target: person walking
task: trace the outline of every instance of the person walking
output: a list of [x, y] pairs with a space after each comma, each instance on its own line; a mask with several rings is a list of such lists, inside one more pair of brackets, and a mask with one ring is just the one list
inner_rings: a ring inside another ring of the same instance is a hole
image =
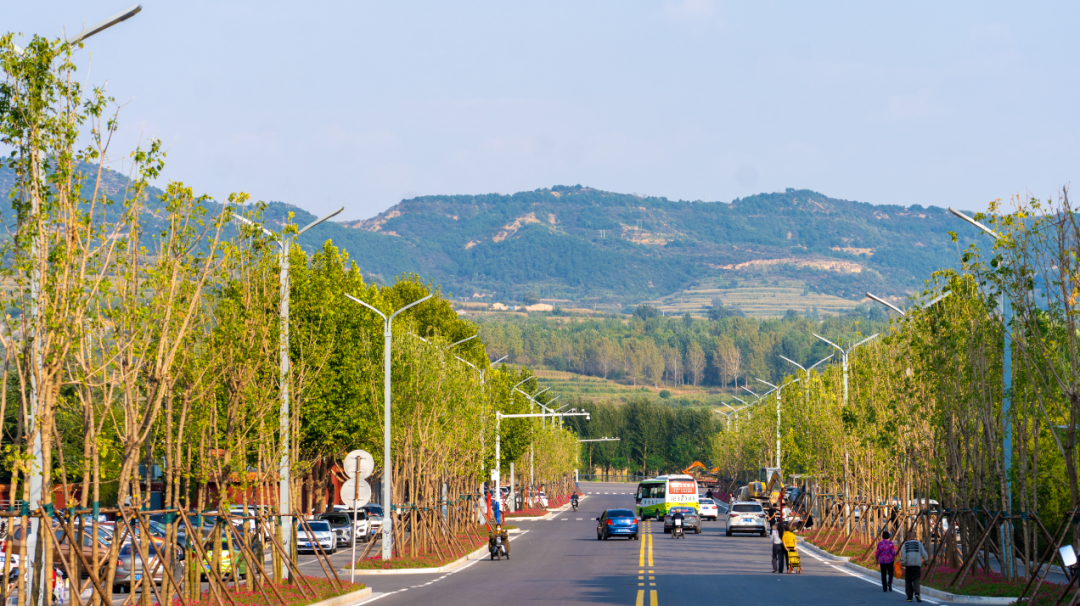
[[883, 591], [888, 592], [892, 590], [892, 585], [894, 577], [895, 561], [897, 550], [895, 543], [891, 539], [891, 535], [887, 530], [883, 530], [882, 537], [877, 546], [875, 557], [880, 568], [882, 581]]
[[913, 538], [903, 543], [900, 550], [901, 564], [904, 568], [906, 601], [911, 602], [913, 597], [917, 601], [921, 603], [920, 586], [921, 569], [923, 562], [929, 557], [921, 542]]
[[787, 561], [785, 548], [783, 542], [783, 534], [785, 530], [783, 522], [774, 524], [771, 534], [772, 540], [772, 554], [773, 572], [782, 574]]

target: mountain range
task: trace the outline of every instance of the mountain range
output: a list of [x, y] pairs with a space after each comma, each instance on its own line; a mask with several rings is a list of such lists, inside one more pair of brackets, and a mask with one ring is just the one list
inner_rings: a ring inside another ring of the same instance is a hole
[[[304, 234], [299, 243], [306, 249], [318, 248], [327, 238], [344, 250], [374, 280], [386, 283], [409, 271], [440, 284], [456, 297], [509, 302], [541, 297], [579, 305], [586, 302], [626, 305], [653, 300], [707, 283], [736, 288], [740, 281], [802, 283], [807, 291], [858, 301], [868, 291], [894, 298], [918, 290], [932, 271], [957, 264], [956, 246], [948, 232], [957, 228], [956, 219], [939, 207], [877, 205], [831, 198], [815, 191], [790, 189], [722, 202], [685, 201], [610, 192], [574, 184], [512, 194], [436, 195], [406, 199], [370, 219], [347, 222], [328, 222]], [[302, 226], [316, 216], [294, 205], [271, 201], [261, 219], [271, 228], [282, 226], [293, 212], [293, 221]], [[11, 186], [12, 174], [0, 168], [0, 196]], [[110, 182], [123, 182], [113, 172]]]

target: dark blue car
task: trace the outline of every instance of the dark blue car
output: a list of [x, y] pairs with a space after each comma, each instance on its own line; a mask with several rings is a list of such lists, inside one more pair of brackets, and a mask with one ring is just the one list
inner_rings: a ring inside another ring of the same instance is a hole
[[604, 512], [601, 517], [596, 518], [598, 522], [597, 531], [597, 540], [606, 540], [611, 536], [623, 536], [634, 540], [638, 540], [638, 519], [633, 511], [626, 509], [609, 509]]

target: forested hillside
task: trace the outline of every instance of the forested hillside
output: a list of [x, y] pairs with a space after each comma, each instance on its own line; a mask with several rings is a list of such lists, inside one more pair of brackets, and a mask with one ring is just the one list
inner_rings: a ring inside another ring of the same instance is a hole
[[771, 277], [795, 278], [806, 283], [811, 290], [858, 299], [867, 289], [894, 296], [916, 290], [931, 271], [956, 264], [948, 232], [955, 225], [942, 208], [884, 206], [834, 199], [806, 189], [758, 195], [726, 203], [680, 201], [607, 192], [580, 186], [560, 186], [510, 195], [428, 196], [405, 200], [372, 219], [348, 224], [356, 229], [410, 243], [423, 270], [463, 294], [492, 294], [496, 299], [517, 300], [525, 291], [534, 291], [542, 297], [570, 299], [613, 297], [624, 302], [649, 300], [713, 276], [729, 279]]
[[714, 318], [662, 317], [650, 306], [640, 306], [632, 317], [613, 316], [602, 319], [577, 321], [556, 317], [504, 317], [479, 319], [482, 337], [493, 356], [508, 356], [508, 362], [624, 381], [634, 385], [708, 385], [726, 388], [755, 383], [757, 378], [775, 382], [798, 369], [778, 356], [784, 355], [806, 367], [836, 351], [815, 337], [814, 333], [846, 346], [858, 339], [884, 330], [889, 317], [876, 308], [864, 308], [858, 313], [818, 320], [793, 314], [781, 319], [762, 319], [714, 314]]
[[[739, 283], [787, 285], [808, 294], [818, 293], [857, 301], [867, 291], [897, 297], [917, 290], [932, 271], [955, 265], [955, 247], [947, 232], [956, 225], [943, 209], [875, 205], [834, 199], [806, 189], [764, 194], [727, 202], [676, 201], [608, 192], [580, 186], [560, 186], [509, 195], [426, 196], [405, 200], [372, 219], [345, 223], [328, 222], [302, 235], [300, 245], [311, 252], [329, 239], [358, 262], [365, 276], [386, 284], [405, 273], [414, 273], [444, 286], [455, 298], [478, 296], [479, 300], [517, 302], [529, 295], [565, 301], [566, 306], [599, 304], [611, 310], [661, 298], [691, 288], [719, 287], [737, 290]], [[316, 217], [296, 206], [273, 202], [261, 206], [261, 219], [273, 230], [290, 220], [302, 226]], [[121, 196], [126, 179], [109, 171], [106, 181], [113, 192]], [[0, 167], [0, 195], [6, 194], [13, 175]], [[810, 312], [813, 300], [792, 300], [792, 308]], [[161, 192], [151, 187], [151, 197]]]

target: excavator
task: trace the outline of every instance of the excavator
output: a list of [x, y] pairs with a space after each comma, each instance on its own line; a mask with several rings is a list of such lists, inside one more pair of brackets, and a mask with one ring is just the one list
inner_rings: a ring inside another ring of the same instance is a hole
[[740, 488], [738, 498], [740, 500], [753, 500], [758, 501], [765, 505], [771, 505], [779, 508], [782, 503], [785, 488], [782, 479], [783, 475], [781, 468], [766, 468], [766, 482], [754, 481]]

